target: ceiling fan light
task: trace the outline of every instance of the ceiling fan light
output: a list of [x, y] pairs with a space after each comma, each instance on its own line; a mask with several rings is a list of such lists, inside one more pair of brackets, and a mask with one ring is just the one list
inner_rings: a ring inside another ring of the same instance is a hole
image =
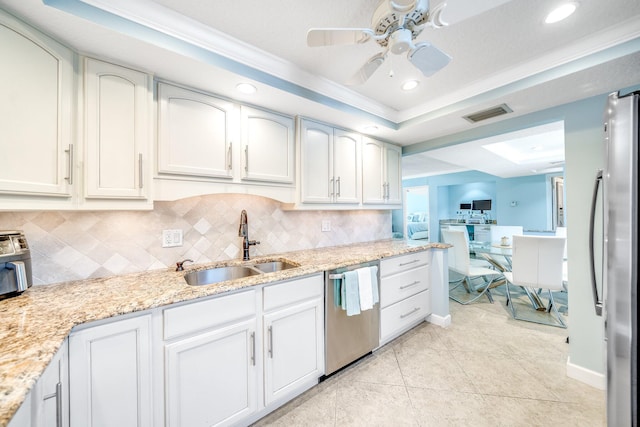
[[566, 2], [557, 7], [549, 13], [545, 19], [545, 23], [550, 24], [555, 23], [561, 21], [565, 19], [575, 12], [578, 6], [577, 2]]
[[399, 29], [391, 34], [390, 39], [390, 51], [395, 54], [398, 54], [409, 51], [413, 47], [412, 40], [412, 34], [410, 30], [406, 29]]
[[412, 79], [414, 80], [408, 80], [403, 83], [401, 87], [403, 91], [410, 91], [414, 89], [418, 86], [420, 82], [418, 80]]

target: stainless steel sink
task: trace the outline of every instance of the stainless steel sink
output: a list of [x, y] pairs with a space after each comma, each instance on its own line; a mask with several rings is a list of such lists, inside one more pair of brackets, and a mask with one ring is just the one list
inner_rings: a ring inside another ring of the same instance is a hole
[[284, 261], [272, 261], [268, 262], [264, 262], [255, 264], [252, 266], [264, 273], [274, 272], [298, 267], [299, 265], [294, 264]]
[[184, 277], [185, 281], [190, 285], [195, 286], [207, 285], [229, 280], [233, 280], [255, 275], [261, 274], [261, 272], [253, 268], [246, 266], [229, 266], [225, 267], [221, 267], [204, 270], [189, 272]]

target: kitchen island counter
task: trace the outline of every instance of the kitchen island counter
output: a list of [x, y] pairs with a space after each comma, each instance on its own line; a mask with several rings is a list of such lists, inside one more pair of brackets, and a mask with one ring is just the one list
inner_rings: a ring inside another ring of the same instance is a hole
[[[438, 243], [418, 244], [402, 240], [392, 239], [372, 242], [283, 253], [270, 256], [257, 257], [249, 261], [233, 260], [185, 266], [185, 271], [176, 272], [172, 269], [156, 270], [132, 274], [38, 286], [33, 286], [19, 296], [0, 301], [0, 408], [0, 426], [6, 425], [24, 400], [27, 394], [47, 366], [74, 326], [88, 322], [209, 296], [231, 292], [253, 286], [297, 277], [393, 256], [429, 249], [447, 249], [449, 245]], [[246, 265], [273, 260], [286, 260], [301, 265], [295, 268], [202, 286], [188, 286], [183, 276], [191, 271], [230, 265]]]

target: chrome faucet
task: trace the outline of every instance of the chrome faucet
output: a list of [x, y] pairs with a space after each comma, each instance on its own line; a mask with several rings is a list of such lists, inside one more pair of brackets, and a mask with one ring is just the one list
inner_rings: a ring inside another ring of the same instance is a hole
[[261, 242], [253, 240], [249, 240], [248, 233], [248, 221], [247, 214], [246, 210], [242, 210], [241, 213], [240, 223], [239, 230], [239, 237], [243, 237], [243, 260], [250, 260], [249, 251], [249, 247], [252, 245], [257, 245]]

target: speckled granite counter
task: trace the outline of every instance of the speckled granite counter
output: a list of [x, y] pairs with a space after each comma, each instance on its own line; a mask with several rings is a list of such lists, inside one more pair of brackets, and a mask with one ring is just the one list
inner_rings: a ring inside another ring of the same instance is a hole
[[291, 252], [253, 259], [251, 263], [270, 260], [285, 259], [301, 265], [296, 268], [198, 287], [188, 286], [182, 278], [186, 272], [213, 267], [220, 265], [243, 264], [240, 260], [185, 266], [184, 272], [176, 272], [171, 269], [159, 270], [127, 275], [33, 287], [17, 297], [0, 301], [0, 426], [5, 426], [23, 401], [27, 393], [42, 373], [73, 327], [82, 323], [236, 290], [243, 288], [401, 254], [432, 248], [446, 249], [450, 246], [438, 243], [428, 244], [408, 243], [402, 240], [386, 240], [352, 245]]

